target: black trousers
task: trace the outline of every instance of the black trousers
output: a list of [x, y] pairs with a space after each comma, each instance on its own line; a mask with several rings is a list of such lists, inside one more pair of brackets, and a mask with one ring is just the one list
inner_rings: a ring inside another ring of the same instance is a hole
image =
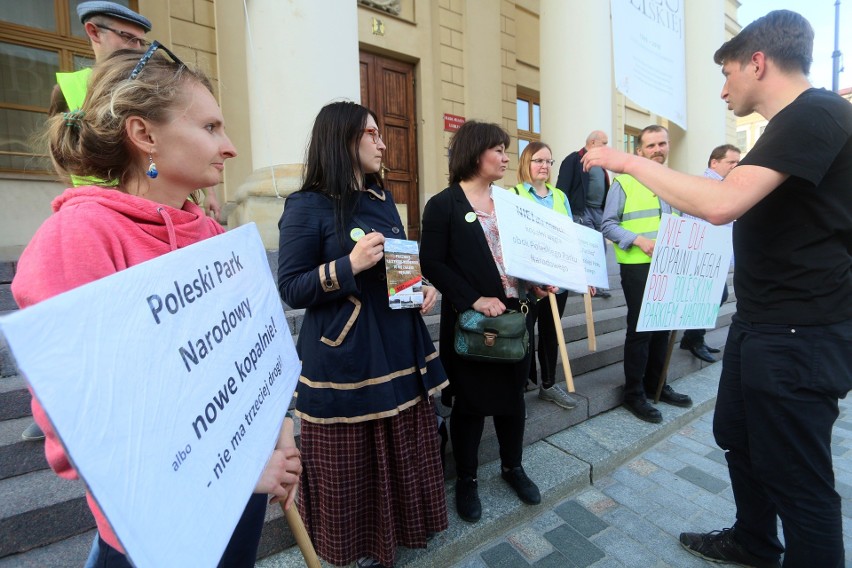
[[[697, 329], [685, 330], [681, 339], [681, 344], [688, 347], [698, 347], [704, 344], [704, 338], [706, 333], [706, 329]], [[720, 304], [720, 306], [727, 301], [729, 295], [727, 283], [723, 289], [722, 298]]]
[[655, 393], [664, 365], [670, 331], [636, 332], [644, 289], [650, 267], [649, 264], [620, 264], [622, 286], [627, 306], [627, 326], [624, 350], [624, 368], [625, 378], [624, 401], [633, 401], [647, 398], [646, 393]]
[[783, 566], [834, 568], [844, 566], [841, 500], [835, 489], [830, 445], [833, 426], [839, 414], [838, 398], [843, 398], [852, 387], [852, 321], [824, 326], [796, 326], [748, 323], [735, 315], [726, 344], [713, 425], [716, 441], [726, 454], [737, 511], [734, 536], [753, 554], [775, 560], [784, 549], [777, 538], [777, 517], [782, 520], [786, 549]]
[[[450, 419], [450, 434], [458, 478], [473, 478], [477, 477], [478, 461], [478, 452], [485, 421], [485, 416], [459, 412], [457, 407], [453, 407]], [[496, 435], [498, 440], [500, 457], [502, 466], [506, 468], [513, 468], [521, 465], [523, 450], [523, 439], [525, 424], [525, 406], [520, 398], [520, 412], [510, 415], [493, 415]]]
[[[253, 494], [250, 498], [222, 556], [217, 568], [251, 568], [255, 567], [257, 552], [265, 517], [267, 494]], [[133, 568], [126, 556], [110, 546], [99, 535], [98, 540], [98, 553], [94, 564], [95, 568]]]
[[[557, 334], [553, 319], [553, 313], [549, 298], [546, 297], [537, 302], [537, 332], [538, 338], [536, 351], [541, 373], [541, 382], [543, 387], [549, 388], [555, 384], [558, 347]], [[566, 291], [556, 295], [556, 301], [559, 318], [561, 318], [564, 312], [568, 295]], [[535, 384], [537, 380], [536, 357], [532, 356], [530, 360], [530, 366], [529, 381]], [[531, 337], [530, 351], [533, 351], [534, 343]]]

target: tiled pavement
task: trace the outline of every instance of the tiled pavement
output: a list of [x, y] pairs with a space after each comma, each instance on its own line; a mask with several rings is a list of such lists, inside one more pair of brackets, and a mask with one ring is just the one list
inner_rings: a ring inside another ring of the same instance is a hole
[[[454, 565], [460, 568], [562, 568], [585, 567], [604, 568], [629, 567], [682, 568], [715, 566], [684, 551], [676, 538], [683, 531], [701, 532], [731, 526], [735, 509], [724, 456], [712, 438], [712, 409], [593, 484], [523, 524], [478, 548]], [[834, 457], [837, 488], [843, 499], [844, 533], [847, 556], [846, 567], [852, 568], [852, 400], [841, 401], [841, 415], [835, 427], [832, 450]]]

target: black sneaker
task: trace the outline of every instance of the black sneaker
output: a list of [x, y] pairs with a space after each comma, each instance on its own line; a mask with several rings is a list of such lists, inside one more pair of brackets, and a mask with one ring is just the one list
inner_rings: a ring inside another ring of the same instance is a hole
[[471, 522], [477, 522], [481, 517], [482, 512], [481, 503], [478, 494], [478, 486], [476, 478], [459, 478], [456, 483], [456, 506], [458, 514], [464, 521]]
[[636, 400], [624, 400], [624, 407], [642, 420], [652, 423], [660, 423], [662, 420], [662, 415], [659, 410], [658, 410], [645, 399], [640, 399]]
[[521, 501], [527, 504], [534, 505], [539, 504], [541, 500], [540, 492], [537, 486], [527, 476], [522, 466], [520, 466], [507, 470], [503, 470], [501, 474], [502, 478], [514, 489]]
[[691, 407], [693, 403], [691, 398], [688, 395], [675, 392], [670, 385], [665, 385], [661, 392], [660, 401], [672, 405], [686, 408]]
[[772, 560], [756, 556], [750, 553], [735, 540], [732, 528], [727, 528], [720, 531], [714, 531], [707, 533], [681, 533], [679, 539], [682, 546], [690, 553], [710, 561], [725, 563], [751, 568], [777, 568], [781, 566], [779, 558]]

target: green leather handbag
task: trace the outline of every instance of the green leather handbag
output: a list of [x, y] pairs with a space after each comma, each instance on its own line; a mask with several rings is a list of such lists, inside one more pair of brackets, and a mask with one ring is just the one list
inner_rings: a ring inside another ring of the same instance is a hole
[[514, 363], [522, 360], [529, 352], [529, 337], [526, 321], [526, 306], [522, 305], [521, 311], [509, 310], [496, 317], [489, 317], [470, 309], [458, 314], [454, 335], [454, 350], [461, 358], [475, 361], [495, 363]]

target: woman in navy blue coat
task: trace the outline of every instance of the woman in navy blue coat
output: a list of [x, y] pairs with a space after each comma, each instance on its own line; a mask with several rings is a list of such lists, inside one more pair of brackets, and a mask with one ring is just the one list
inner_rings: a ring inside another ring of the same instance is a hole
[[[389, 308], [383, 248], [385, 238], [405, 239], [403, 226], [390, 193], [382, 189], [378, 175], [385, 149], [373, 112], [353, 102], [337, 102], [323, 108], [316, 119], [309, 144], [302, 188], [288, 198], [281, 220], [278, 280], [281, 297], [293, 308], [306, 308], [296, 347], [304, 365], [296, 391], [296, 413], [301, 419], [301, 452], [304, 467], [300, 487], [299, 507], [319, 555], [330, 563], [393, 566], [397, 546], [426, 547], [427, 536], [445, 529], [448, 525], [435, 411], [431, 396], [448, 382], [426, 327], [418, 310]], [[424, 285], [424, 313], [434, 305], [437, 291]]]
[[[461, 519], [475, 523], [481, 516], [477, 477], [479, 445], [486, 416], [492, 416], [499, 445], [503, 477], [526, 504], [540, 503], [540, 492], [521, 466], [525, 420], [524, 388], [530, 363], [529, 355], [517, 363], [486, 363], [462, 359], [453, 350], [454, 327], [459, 313], [471, 308], [488, 316], [498, 316], [507, 309], [521, 309], [521, 300], [527, 298], [527, 287], [538, 296], [547, 293], [505, 273], [491, 191], [504, 191], [491, 184], [504, 176], [509, 159], [505, 149], [510, 140], [508, 134], [496, 124], [467, 121], [454, 135], [449, 148], [450, 186], [431, 198], [425, 207], [422, 226], [421, 264], [425, 275], [442, 293], [440, 336], [441, 359], [448, 373], [453, 397], [450, 431], [457, 473], [456, 506]], [[527, 326], [531, 333], [534, 321], [535, 302], [528, 302]]]

